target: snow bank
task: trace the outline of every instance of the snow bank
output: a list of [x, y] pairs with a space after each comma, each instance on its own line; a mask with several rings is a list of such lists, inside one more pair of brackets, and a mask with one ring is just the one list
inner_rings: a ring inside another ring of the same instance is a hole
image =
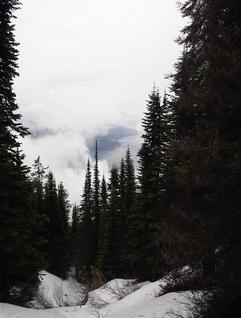
[[142, 286], [143, 286], [143, 283], [139, 284], [134, 280], [116, 279], [114, 279], [99, 288], [93, 291], [89, 292], [88, 297], [88, 301], [86, 305], [89, 306], [102, 307], [115, 302], [123, 298], [127, 295], [128, 295]]
[[57, 307], [70, 306], [74, 306], [78, 305], [83, 304], [86, 297], [86, 291], [85, 286], [79, 283], [71, 277], [66, 280], [62, 280], [62, 279], [56, 276], [45, 271], [40, 272], [40, 281], [41, 281], [36, 299], [32, 303], [32, 307], [40, 309]]
[[[183, 317], [191, 317], [189, 310], [192, 303], [191, 299], [192, 295], [190, 292], [170, 293], [163, 295], [163, 287], [166, 283], [164, 279], [151, 283], [149, 281], [142, 284], [137, 284], [132, 280], [115, 279], [101, 287], [89, 293], [89, 299], [86, 305], [81, 306], [57, 308], [45, 310], [38, 310], [28, 309], [6, 304], [0, 304], [0, 318], [88, 318], [135, 318], [139, 317], [146, 318], [171, 318], [173, 313], [179, 314]], [[55, 292], [53, 287], [56, 281], [60, 283], [64, 286], [66, 292], [69, 292], [68, 285], [61, 280], [57, 280], [52, 274], [47, 274], [42, 282], [42, 286], [49, 286], [48, 293], [48, 298]], [[72, 299], [71, 293], [69, 296]]]
[[0, 318], [49, 318], [58, 318], [62, 317], [58, 315], [57, 316], [51, 313], [50, 314], [48, 310], [41, 310], [29, 309], [13, 305], [0, 303]]

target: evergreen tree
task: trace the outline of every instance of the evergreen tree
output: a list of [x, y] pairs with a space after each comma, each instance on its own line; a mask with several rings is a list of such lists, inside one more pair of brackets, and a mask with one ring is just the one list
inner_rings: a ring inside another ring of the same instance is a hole
[[56, 183], [52, 172], [47, 173], [47, 179], [45, 185], [45, 197], [44, 206], [46, 213], [47, 217], [46, 228], [45, 234], [47, 243], [46, 250], [48, 257], [48, 270], [54, 274], [59, 275], [58, 269], [58, 265], [59, 257], [57, 249], [58, 249], [59, 229], [59, 213], [57, 195]]
[[76, 205], [73, 206], [72, 215], [71, 226], [70, 235], [70, 239], [71, 255], [70, 260], [71, 258], [71, 263], [74, 269], [76, 275], [79, 267], [80, 269], [79, 259], [80, 259], [79, 255], [80, 245], [80, 214], [79, 207]]
[[69, 220], [70, 204], [68, 198], [68, 192], [64, 187], [63, 183], [61, 182], [60, 182], [57, 193], [58, 203], [60, 218], [60, 227], [61, 239], [59, 242], [60, 245], [62, 245], [61, 254], [61, 264], [62, 270], [61, 268], [62, 275], [60, 276], [64, 277], [66, 274], [69, 268], [70, 264], [70, 246], [69, 237], [70, 233], [69, 224]]
[[170, 120], [168, 114], [169, 111], [166, 104], [166, 98], [162, 104], [158, 90], [154, 87], [147, 102], [147, 112], [145, 113], [142, 125], [144, 129], [143, 139], [143, 143], [138, 154], [139, 158], [139, 174], [140, 192], [138, 196], [138, 204], [135, 208], [135, 211], [132, 220], [135, 227], [132, 239], [132, 262], [138, 276], [148, 279], [154, 279], [165, 272], [165, 265], [161, 253], [161, 247], [157, 242], [158, 231], [157, 224], [161, 219], [163, 215], [163, 207], [162, 202], [166, 187], [164, 175], [167, 162], [167, 152], [169, 145], [169, 134], [170, 130], [169, 125]]
[[160, 210], [163, 192], [165, 191], [164, 177], [164, 169], [167, 163], [166, 160], [167, 149], [169, 134], [169, 126], [168, 110], [166, 104], [166, 96], [162, 105], [158, 90], [154, 88], [152, 92], [149, 96], [149, 100], [147, 102], [147, 111], [145, 114], [142, 124], [144, 130], [143, 139], [143, 143], [138, 154], [139, 158], [140, 170], [139, 177], [141, 194], [145, 197], [143, 203], [142, 202], [144, 210], [149, 210], [148, 214], [151, 219], [159, 219], [160, 215]]
[[[11, 179], [7, 180], [9, 176], [3, 175], [2, 180], [6, 181], [10, 187], [8, 193], [9, 201], [1, 201], [1, 203], [6, 203], [1, 206], [1, 230], [0, 239], [1, 247], [0, 252], [1, 260], [0, 264], [1, 272], [1, 301], [25, 303], [30, 300], [38, 283], [38, 271], [43, 268], [45, 264], [41, 249], [43, 241], [41, 236], [35, 236], [42, 224], [39, 216], [34, 208], [33, 201], [33, 192], [30, 181], [27, 177], [29, 170], [23, 163], [24, 156], [18, 153], [16, 157], [16, 164], [15, 169], [11, 169]], [[15, 294], [10, 292], [13, 287], [19, 287], [19, 293]]]
[[99, 259], [98, 266], [99, 264], [99, 269], [106, 278], [110, 279], [118, 276], [120, 269], [119, 270], [120, 262], [120, 206], [119, 181], [119, 176], [117, 167], [113, 167], [110, 173], [111, 173], [109, 182], [108, 186], [109, 194], [108, 206], [107, 211], [104, 211], [104, 239], [102, 244], [101, 254], [99, 255]]
[[45, 175], [46, 177], [46, 169], [48, 168], [44, 168], [40, 160], [40, 159], [39, 155], [36, 160], [34, 162], [32, 170], [31, 177], [34, 193], [34, 197], [35, 207], [38, 213], [40, 214], [44, 214], [44, 184], [43, 186]]
[[94, 174], [93, 189], [93, 230], [94, 238], [93, 236], [94, 242], [94, 249], [93, 254], [94, 252], [94, 257], [96, 260], [97, 254], [99, 233], [99, 229], [100, 209], [100, 182], [99, 177], [98, 158], [98, 148], [97, 139], [96, 141], [95, 160]]
[[40, 159], [39, 155], [36, 160], [34, 162], [31, 172], [31, 180], [33, 191], [33, 202], [34, 208], [39, 216], [41, 227], [40, 225], [37, 231], [36, 229], [36, 236], [41, 237], [43, 238], [43, 242], [41, 246], [41, 252], [44, 256], [45, 257], [46, 267], [47, 265], [47, 238], [46, 227], [48, 219], [48, 217], [45, 208], [45, 203], [44, 184], [44, 180], [46, 177], [46, 172], [47, 168], [44, 168], [40, 160]]
[[124, 204], [126, 191], [125, 186], [126, 186], [125, 166], [124, 159], [122, 158], [120, 165], [120, 171], [119, 182], [120, 194], [120, 198], [121, 210], [124, 214], [124, 209], [125, 202]]
[[94, 264], [95, 253], [94, 252], [95, 243], [94, 234], [94, 226], [93, 203], [93, 192], [91, 180], [91, 174], [90, 163], [88, 159], [85, 181], [84, 188], [82, 197], [81, 208], [80, 238], [81, 241], [80, 246], [80, 262], [79, 260], [80, 268], [78, 271], [81, 275], [81, 279], [84, 281], [89, 282], [91, 278], [91, 268]]
[[[174, 78], [173, 90], [176, 95], [173, 103], [177, 116], [175, 151], [177, 162], [175, 169], [176, 202], [179, 206], [175, 208], [177, 218], [185, 215], [185, 234], [190, 233], [190, 249], [185, 248], [189, 259], [191, 251], [194, 259], [198, 259], [203, 252], [204, 246], [210, 251], [210, 245], [214, 244], [211, 250], [215, 250], [220, 244], [218, 238], [222, 240], [223, 234], [222, 225], [224, 216], [229, 223], [230, 216], [226, 215], [231, 198], [239, 188], [238, 177], [239, 170], [237, 161], [230, 156], [231, 152], [239, 155], [239, 105], [237, 101], [240, 91], [237, 82], [239, 71], [236, 62], [240, 52], [238, 45], [239, 33], [233, 33], [239, 20], [234, 12], [239, 7], [236, 1], [229, 5], [227, 1], [217, 3], [186, 1], [182, 8], [183, 14], [190, 17], [192, 22], [183, 32], [183, 37], [180, 42], [185, 48], [183, 55], [176, 67]], [[203, 244], [194, 246], [191, 236], [203, 231], [200, 235], [204, 240]], [[214, 222], [217, 230], [216, 239], [212, 239]], [[195, 36], [200, 31], [199, 37]]]
[[[188, 0], [182, 5], [181, 9], [184, 16], [190, 18], [190, 24], [184, 29], [179, 41], [184, 47], [183, 53], [176, 66], [176, 72], [173, 77], [173, 87], [174, 97], [173, 104], [176, 114], [176, 134], [173, 146], [174, 172], [172, 199], [169, 204], [168, 233], [169, 259], [176, 254], [174, 266], [183, 264], [201, 261], [208, 276], [212, 279], [213, 297], [209, 313], [204, 313], [200, 317], [233, 317], [240, 314], [240, 261], [241, 250], [240, 229], [241, 220], [240, 205], [241, 171], [240, 167], [241, 149], [241, 120], [240, 101], [241, 91], [239, 83], [241, 76], [241, 49], [240, 45], [241, 35], [240, 27], [241, 23], [241, 5], [239, 1], [212, 1], [206, 0], [200, 1]], [[205, 287], [210, 290], [210, 285]]]
[[48, 257], [49, 265], [48, 270], [52, 273], [63, 278], [65, 277], [68, 266], [68, 255], [66, 255], [67, 246], [67, 242], [66, 234], [68, 225], [67, 224], [67, 217], [68, 209], [66, 199], [66, 192], [62, 186], [60, 186], [58, 194], [56, 187], [56, 183], [52, 172], [49, 172], [47, 176], [47, 181], [45, 187], [45, 210], [47, 215], [46, 230], [46, 239], [47, 243], [46, 250]]
[[107, 207], [108, 197], [107, 187], [105, 178], [103, 175], [101, 186], [101, 194], [100, 198], [101, 208], [105, 208]]
[[122, 205], [124, 206], [123, 213], [123, 217], [124, 223], [123, 221], [122, 229], [123, 245], [121, 253], [121, 258], [122, 274], [127, 277], [131, 277], [133, 273], [130, 272], [130, 260], [132, 256], [132, 240], [136, 239], [132, 236], [134, 236], [135, 226], [132, 219], [134, 211], [134, 207], [136, 206], [136, 188], [135, 173], [133, 161], [131, 157], [131, 153], [129, 147], [128, 147], [125, 158], [125, 161], [121, 164], [125, 166], [124, 175], [124, 191], [121, 191], [122, 195]]
[[11, 302], [10, 291], [13, 286], [17, 286], [24, 292], [22, 286], [28, 286], [29, 292], [32, 284], [38, 282], [38, 272], [44, 264], [42, 255], [38, 249], [41, 244], [41, 237], [35, 237], [33, 232], [40, 224], [37, 214], [33, 207], [32, 189], [28, 175], [28, 170], [23, 163], [23, 156], [18, 149], [20, 145], [18, 138], [26, 136], [27, 132], [26, 128], [22, 125], [20, 120], [21, 116], [17, 113], [18, 107], [16, 103], [16, 98], [13, 88], [13, 84], [14, 78], [18, 75], [17, 70], [17, 61], [18, 53], [14, 35], [14, 26], [12, 22], [15, 10], [20, 6], [18, 0], [3, 0], [0, 4], [0, 109], [0, 203], [0, 260], [0, 301]]
[[108, 201], [107, 203], [108, 198], [107, 187], [105, 177], [103, 176], [101, 184], [100, 203], [101, 208], [100, 213], [99, 233], [98, 242], [98, 252], [97, 256], [96, 265], [97, 268], [101, 273], [103, 276], [103, 265], [105, 261], [105, 244], [107, 239], [107, 235], [108, 227], [107, 228], [108, 220]]
[[125, 205], [126, 193], [126, 169], [123, 157], [120, 164], [119, 183], [119, 212], [117, 216], [118, 225], [119, 241], [119, 256], [118, 254], [119, 260], [119, 272], [118, 274], [122, 276], [126, 273], [123, 272], [125, 271], [124, 266], [124, 261], [126, 249], [125, 249], [127, 242], [126, 243], [127, 235], [127, 213]]
[[128, 216], [130, 212], [134, 204], [135, 204], [136, 190], [135, 172], [134, 165], [133, 161], [131, 157], [131, 153], [129, 147], [128, 148], [126, 153], [125, 162], [125, 209], [127, 210], [127, 214]]

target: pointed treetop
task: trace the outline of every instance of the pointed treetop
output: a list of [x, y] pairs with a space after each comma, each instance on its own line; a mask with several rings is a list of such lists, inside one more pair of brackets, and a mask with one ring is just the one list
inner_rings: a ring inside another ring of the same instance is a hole
[[156, 85], [156, 84], [155, 80], [153, 84], [152, 94], [157, 95], [159, 95], [159, 89]]
[[164, 91], [163, 103], [164, 107], [167, 103], [167, 94], [165, 89]]
[[95, 160], [97, 164], [98, 161], [98, 140], [96, 139], [95, 153]]
[[105, 191], [106, 191], [106, 186], [107, 188], [106, 184], [106, 180], [104, 175], [103, 174], [102, 179], [101, 186], [102, 192]]
[[126, 153], [126, 159], [131, 157], [131, 153], [129, 145], [128, 145]]

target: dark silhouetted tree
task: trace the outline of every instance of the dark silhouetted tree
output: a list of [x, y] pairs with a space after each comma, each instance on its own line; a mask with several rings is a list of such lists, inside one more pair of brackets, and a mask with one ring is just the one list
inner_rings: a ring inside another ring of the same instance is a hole
[[95, 253], [94, 252], [95, 243], [94, 234], [94, 226], [93, 203], [93, 191], [91, 179], [91, 174], [90, 163], [88, 159], [85, 181], [81, 204], [80, 209], [81, 218], [80, 223], [80, 261], [79, 259], [80, 268], [78, 271], [80, 274], [81, 281], [90, 282], [91, 278], [91, 268], [94, 264]]
[[147, 102], [147, 110], [144, 116], [142, 123], [144, 130], [142, 146], [138, 154], [139, 158], [139, 181], [140, 187], [138, 197], [138, 202], [131, 217], [133, 224], [132, 247], [131, 260], [132, 264], [135, 269], [138, 276], [143, 279], [154, 279], [163, 274], [165, 270], [165, 266], [164, 261], [161, 255], [161, 248], [159, 242], [155, 239], [159, 235], [157, 225], [160, 221], [163, 215], [163, 198], [166, 188], [164, 174], [167, 163], [167, 153], [169, 133], [169, 124], [170, 120], [168, 115], [168, 111], [165, 97], [162, 104], [158, 90], [154, 87]]
[[[241, 6], [240, 1], [213, 1], [205, 0], [201, 1], [187, 0], [181, 7], [183, 15], [189, 19], [190, 23], [185, 27], [179, 40], [184, 48], [183, 53], [176, 66], [172, 89], [174, 96], [172, 104], [176, 114], [176, 128], [175, 141], [172, 146], [173, 152], [174, 167], [172, 193], [169, 204], [169, 212], [166, 242], [169, 247], [169, 262], [175, 255], [175, 261], [172, 266], [202, 262], [203, 267], [209, 279], [208, 291], [213, 286], [213, 297], [209, 313], [204, 313], [199, 317], [234, 317], [240, 315], [240, 305], [241, 301], [240, 284], [241, 241], [240, 236], [241, 215], [240, 211], [241, 171], [240, 165], [241, 151], [241, 106], [240, 101], [241, 91], [240, 87], [241, 71], [241, 14]], [[210, 278], [212, 283], [210, 288]]]
[[48, 264], [49, 262], [48, 270], [52, 273], [63, 278], [65, 277], [68, 267], [69, 255], [67, 251], [68, 247], [67, 239], [68, 227], [68, 208], [67, 193], [61, 184], [57, 192], [56, 184], [53, 173], [49, 172], [47, 176], [47, 180], [45, 186], [45, 209], [47, 217], [45, 234], [47, 243], [46, 244], [46, 250], [48, 258]]
[[94, 252], [93, 250], [94, 255], [94, 259], [96, 259], [98, 251], [98, 240], [99, 236], [100, 208], [100, 183], [99, 176], [98, 157], [98, 144], [96, 139], [95, 159], [94, 173], [93, 186], [93, 232], [94, 238], [93, 236], [94, 242]]
[[28, 286], [29, 293], [38, 280], [38, 272], [44, 265], [43, 258], [38, 249], [41, 244], [41, 237], [34, 237], [34, 232], [41, 224], [36, 211], [33, 207], [33, 202], [32, 189], [28, 175], [29, 170], [23, 163], [24, 156], [20, 153], [19, 148], [20, 147], [19, 138], [26, 136], [27, 130], [21, 123], [13, 87], [14, 78], [18, 75], [17, 70], [17, 63], [18, 53], [14, 35], [14, 26], [12, 22], [15, 10], [20, 6], [18, 0], [3, 0], [0, 4], [0, 110], [0, 261], [0, 301], [8, 302], [13, 301], [10, 296], [10, 290], [15, 286], [22, 290], [22, 302], [28, 301], [24, 286]]
[[59, 186], [58, 187], [57, 195], [59, 211], [60, 223], [60, 227], [59, 232], [61, 233], [61, 237], [59, 241], [59, 245], [61, 245], [61, 268], [62, 266], [61, 273], [62, 271], [61, 277], [65, 277], [66, 274], [70, 266], [70, 231], [69, 222], [70, 204], [68, 198], [69, 195], [67, 190], [64, 187], [63, 182], [60, 182]]

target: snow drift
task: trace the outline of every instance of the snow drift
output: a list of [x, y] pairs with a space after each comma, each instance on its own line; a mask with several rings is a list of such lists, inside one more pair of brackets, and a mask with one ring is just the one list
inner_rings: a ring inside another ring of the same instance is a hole
[[[170, 293], [163, 295], [163, 287], [167, 283], [164, 279], [152, 283], [146, 282], [139, 284], [132, 280], [115, 279], [95, 290], [90, 292], [88, 302], [84, 305], [80, 306], [64, 307], [43, 310], [29, 309], [7, 304], [0, 304], [0, 318], [91, 318], [135, 318], [139, 317], [146, 318], [171, 318], [174, 314], [178, 314], [185, 318], [190, 316], [190, 308], [192, 304], [191, 298], [192, 294], [188, 292]], [[72, 302], [77, 301], [78, 297], [83, 298], [83, 294], [79, 293], [74, 294], [74, 290], [72, 287], [72, 282], [64, 281], [46, 272], [41, 287], [46, 289], [48, 285], [48, 299], [54, 302], [54, 286], [61, 284], [63, 288], [66, 301]]]

